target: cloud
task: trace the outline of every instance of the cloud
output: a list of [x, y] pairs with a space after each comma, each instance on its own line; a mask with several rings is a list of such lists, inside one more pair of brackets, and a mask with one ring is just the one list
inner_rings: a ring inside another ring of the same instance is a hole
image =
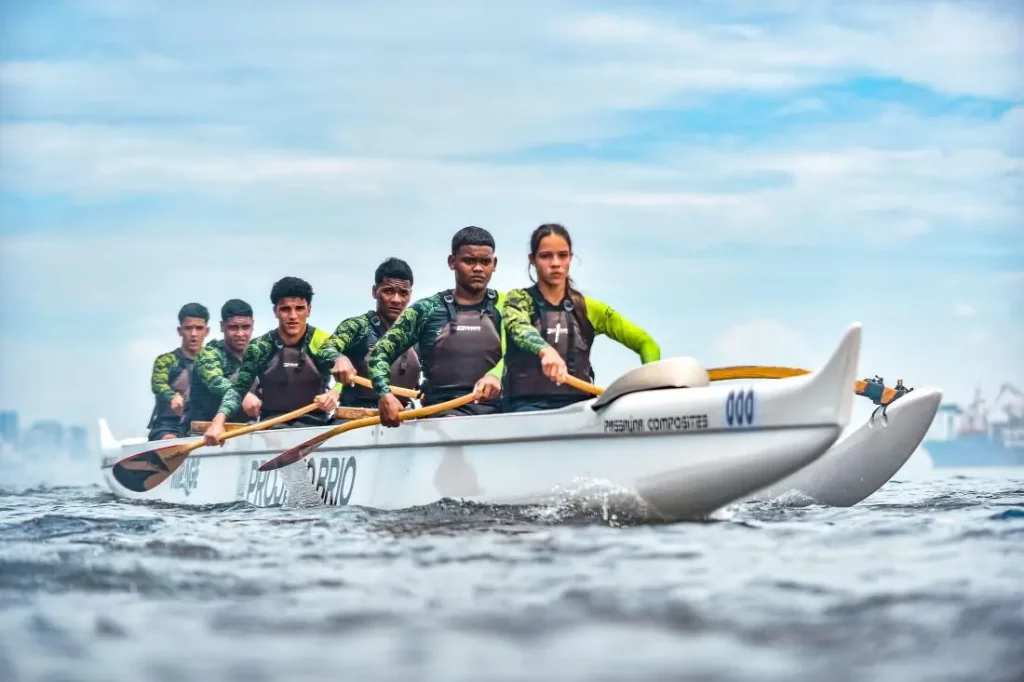
[[55, 59], [17, 60], [0, 66], [0, 82], [12, 113], [44, 110], [57, 117], [103, 115], [123, 121], [134, 117], [158, 121], [248, 122], [262, 129], [288, 125], [287, 139], [323, 138], [347, 154], [415, 157], [505, 151], [546, 144], [612, 138], [629, 128], [618, 115], [639, 110], [696, 107], [723, 93], [794, 93], [799, 88], [842, 81], [858, 75], [887, 77], [934, 87], [946, 93], [1020, 99], [1021, 21], [985, 6], [947, 6], [922, 3], [858, 3], [856, 8], [829, 6], [801, 16], [769, 5], [752, 15], [731, 17], [705, 5], [613, 13], [588, 11], [588, 3], [529, 3], [480, 9], [463, 2], [423, 7], [403, 2], [401, 12], [348, 5], [293, 4], [286, 11], [265, 3], [255, 12], [249, 4], [226, 2], [157, 12], [143, 8], [109, 16], [103, 48]]
[[819, 83], [854, 73], [882, 74], [921, 84], [948, 93], [1020, 100], [1024, 89], [1018, 66], [1024, 59], [1024, 25], [1019, 12], [1009, 14], [1005, 5], [868, 2], [852, 5], [819, 5], [813, 13], [796, 14], [791, 3], [768, 3], [758, 8], [765, 24], [753, 24], [746, 14], [709, 22], [698, 4], [681, 11], [685, 16], [649, 18], [619, 14], [596, 14], [570, 23], [565, 32], [577, 40], [607, 49], [618, 48], [632, 57], [633, 78], [709, 87], [782, 88]]
[[[67, 193], [81, 201], [139, 195], [192, 195], [234, 204], [311, 201], [373, 213], [398, 205], [426, 212], [445, 204], [466, 215], [532, 205], [539, 212], [574, 214], [589, 224], [645, 221], [658, 236], [675, 234], [680, 225], [716, 225], [716, 230], [688, 230], [687, 242], [744, 239], [832, 240], [849, 234], [904, 239], [950, 225], [1013, 226], [1021, 212], [1022, 160], [1010, 152], [1024, 114], [1020, 107], [987, 122], [956, 112], [935, 118], [895, 104], [849, 119], [823, 120], [802, 128], [752, 137], [738, 134], [746, 120], [763, 119], [761, 97], [784, 97], [776, 109], [815, 110], [823, 100], [802, 90], [869, 74], [957, 89], [950, 73], [965, 69], [974, 75], [957, 94], [1024, 80], [1005, 67], [1020, 49], [1013, 41], [1021, 22], [994, 14], [993, 7], [870, 3], [798, 16], [780, 2], [758, 9], [758, 23], [734, 10], [704, 6], [614, 13], [590, 12], [585, 3], [475, 9], [460, 2], [427, 10], [409, 2], [399, 17], [367, 7], [302, 4], [285, 11], [268, 4], [220, 22], [244, 5], [228, 3], [156, 13], [131, 2], [84, 4], [113, 21], [105, 56], [8, 61], [0, 66], [0, 84], [15, 122], [0, 127], [5, 159], [0, 175], [3, 186], [34, 193]], [[530, 158], [529, 151], [553, 144], [599, 150], [644, 128], [631, 115], [645, 111], [674, 111], [680, 116], [646, 158]], [[686, 131], [686, 113], [714, 106], [728, 92], [751, 98], [735, 129], [697, 139]], [[940, 37], [954, 55], [955, 66], [930, 46]], [[499, 155], [526, 153], [512, 163]], [[145, 49], [127, 35], [145, 36]]]
[[[513, 163], [378, 156], [365, 157], [279, 148], [249, 140], [235, 131], [209, 127], [154, 130], [141, 127], [53, 124], [5, 124], [0, 127], [0, 142], [7, 156], [0, 177], [6, 186], [28, 192], [67, 193], [84, 201], [137, 195], [199, 196], [229, 205], [314, 202], [337, 210], [390, 213], [403, 204], [428, 216], [442, 206], [479, 221], [488, 216], [568, 215], [604, 231], [626, 222], [644, 221], [653, 236], [690, 243], [719, 243], [739, 236], [756, 241], [833, 241], [857, 238], [897, 240], [952, 226], [968, 230], [1010, 228], [1019, 222], [1024, 161], [997, 149], [1004, 136], [1002, 120], [973, 128], [973, 142], [950, 149], [942, 148], [960, 129], [951, 121], [900, 118], [859, 125], [822, 125], [809, 137], [745, 144], [739, 149], [716, 145], [666, 145], [655, 162], [555, 160]], [[913, 150], [864, 146], [863, 140], [890, 125], [895, 140], [908, 128], [931, 128], [933, 141]], [[329, 227], [333, 210], [311, 219], [315, 230]], [[831, 147], [824, 146], [837, 126]]]
[[983, 347], [988, 345], [992, 339], [992, 334], [990, 330], [985, 328], [974, 328], [969, 331], [967, 335], [968, 343], [974, 346]]
[[822, 99], [815, 97], [805, 97], [792, 102], [780, 108], [776, 113], [778, 116], [793, 116], [801, 114], [826, 111], [828, 107]]
[[770, 318], [757, 318], [730, 328], [716, 338], [714, 345], [714, 356], [719, 365], [741, 365], [746, 364], [779, 365], [816, 369], [818, 354], [812, 352], [811, 346], [801, 333], [777, 320]]
[[976, 308], [969, 304], [964, 302], [958, 302], [954, 304], [953, 311], [956, 316], [961, 317], [973, 317], [977, 315], [977, 311]]

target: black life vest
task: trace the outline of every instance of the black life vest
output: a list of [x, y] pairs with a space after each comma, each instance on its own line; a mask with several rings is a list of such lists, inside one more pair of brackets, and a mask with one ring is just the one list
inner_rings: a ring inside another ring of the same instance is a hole
[[[364, 340], [344, 352], [356, 370], [359, 376], [368, 377], [368, 357], [374, 346], [385, 332], [377, 312], [372, 310], [365, 313], [369, 323], [369, 327]], [[391, 368], [391, 385], [415, 390], [419, 388], [421, 368], [418, 354], [414, 347], [408, 349], [405, 353], [393, 362]], [[340, 405], [351, 407], [367, 407], [372, 408], [378, 406], [378, 398], [374, 390], [357, 385], [345, 385], [342, 391]], [[411, 399], [399, 397], [404, 406]]]
[[296, 346], [286, 346], [280, 338], [278, 330], [270, 331], [270, 336], [275, 345], [276, 352], [269, 364], [258, 376], [260, 387], [262, 405], [260, 411], [261, 420], [272, 418], [295, 410], [310, 404], [316, 396], [324, 392], [327, 387], [327, 381], [320, 373], [314, 360], [310, 354], [309, 345], [316, 330], [313, 326], [307, 325], [306, 333]]
[[441, 327], [431, 344], [424, 368], [424, 403], [429, 404], [471, 392], [477, 381], [495, 366], [502, 357], [500, 325], [495, 308], [498, 293], [491, 289], [487, 290], [483, 306], [461, 306], [455, 302], [453, 290], [443, 291], [443, 299], [447, 313], [447, 320]]
[[[535, 285], [526, 290], [533, 300], [533, 312], [531, 322], [540, 335], [556, 350], [566, 363], [569, 374], [582, 380], [593, 383], [594, 373], [590, 360], [590, 356], [595, 334], [584, 307], [576, 306], [567, 294], [560, 305], [552, 305], [545, 299]], [[505, 399], [526, 398], [542, 398], [556, 396], [577, 396], [583, 399], [592, 396], [566, 384], [558, 385], [543, 374], [538, 356], [520, 348], [510, 341], [506, 347], [503, 392]]]

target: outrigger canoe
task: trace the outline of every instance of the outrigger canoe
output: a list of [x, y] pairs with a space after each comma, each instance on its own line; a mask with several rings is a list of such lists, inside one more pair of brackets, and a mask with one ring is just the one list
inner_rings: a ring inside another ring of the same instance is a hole
[[920, 446], [937, 413], [943, 394], [938, 388], [923, 387], [904, 394], [883, 409], [876, 410], [866, 422], [837, 441], [823, 456], [786, 478], [758, 492], [748, 499], [761, 502], [771, 501], [784, 506], [804, 506], [812, 504], [841, 507], [853, 506], [876, 492], [898, 472]]
[[[817, 372], [761, 383], [709, 384], [708, 375], [693, 358], [671, 358], [630, 370], [615, 381], [599, 396], [555, 411], [420, 419], [389, 430], [378, 425], [354, 430], [328, 440], [313, 455], [278, 470], [259, 472], [260, 465], [330, 427], [265, 429], [195, 450], [164, 483], [139, 493], [122, 486], [111, 471], [116, 462], [154, 447], [154, 443], [123, 444], [103, 456], [103, 471], [110, 489], [118, 496], [194, 506], [245, 501], [261, 507], [284, 504], [295, 487], [287, 480], [308, 482], [326, 505], [353, 505], [381, 509], [403, 509], [452, 498], [494, 505], [542, 504], [557, 490], [574, 489], [587, 482], [611, 487], [641, 498], [653, 516], [674, 520], [703, 517], [785, 479], [819, 459], [839, 437], [850, 418], [861, 339], [861, 325], [852, 324], [829, 359]], [[160, 441], [160, 446], [169, 447], [195, 439]]]

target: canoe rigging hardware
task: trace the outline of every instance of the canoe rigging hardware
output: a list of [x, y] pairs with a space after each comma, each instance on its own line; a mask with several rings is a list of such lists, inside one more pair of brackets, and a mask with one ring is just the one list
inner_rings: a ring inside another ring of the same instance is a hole
[[[888, 418], [886, 412], [889, 405], [904, 395], [915, 390], [905, 386], [902, 379], [898, 379], [895, 387], [890, 389], [885, 386], [884, 378], [876, 374], [874, 379], [864, 379], [865, 388], [857, 393], [862, 396], [867, 397], [877, 406], [869, 419], [874, 420], [880, 410], [884, 424]], [[887, 394], [892, 395], [886, 400]]]

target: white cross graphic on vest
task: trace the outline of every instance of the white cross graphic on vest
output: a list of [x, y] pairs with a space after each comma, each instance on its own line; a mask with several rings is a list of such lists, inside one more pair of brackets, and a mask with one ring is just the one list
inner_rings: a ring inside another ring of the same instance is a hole
[[561, 327], [560, 321], [558, 322], [555, 328], [547, 328], [547, 334], [550, 335], [553, 333], [555, 334], [554, 343], [558, 343], [560, 336], [561, 332], [567, 332], [569, 329]]

